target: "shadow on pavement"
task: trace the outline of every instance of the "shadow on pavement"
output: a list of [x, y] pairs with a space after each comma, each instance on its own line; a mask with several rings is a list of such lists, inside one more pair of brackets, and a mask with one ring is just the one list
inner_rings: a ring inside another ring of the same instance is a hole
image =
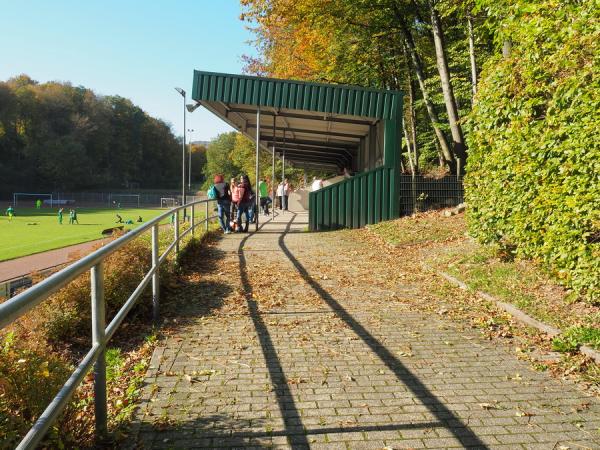
[[[292, 263], [302, 277], [308, 284], [323, 300], [356, 334], [378, 357], [431, 413], [439, 420], [438, 427], [444, 427], [465, 445], [471, 447], [488, 448], [483, 442], [428, 389], [419, 378], [415, 375], [391, 352], [362, 325], [311, 276], [306, 268], [302, 265], [285, 244], [286, 229], [279, 238], [279, 246], [284, 253]], [[294, 219], [288, 223], [288, 230]]]

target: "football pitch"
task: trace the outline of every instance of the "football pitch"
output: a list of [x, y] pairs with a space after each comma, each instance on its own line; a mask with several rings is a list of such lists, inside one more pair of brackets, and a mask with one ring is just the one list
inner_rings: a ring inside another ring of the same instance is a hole
[[[136, 222], [139, 216], [145, 222], [165, 212], [167, 209], [111, 208], [77, 208], [77, 217], [79, 224], [69, 224], [69, 207], [64, 208], [62, 226], [58, 222], [58, 208], [43, 208], [39, 210], [32, 208], [20, 208], [15, 209], [16, 216], [10, 222], [3, 208], [0, 220], [0, 261], [6, 260], [102, 238], [102, 231], [114, 227], [123, 225], [125, 230], [134, 228], [142, 224]], [[120, 215], [124, 221], [133, 220], [133, 224], [118, 224], [116, 214]], [[167, 218], [163, 223], [169, 223], [171, 219]]]

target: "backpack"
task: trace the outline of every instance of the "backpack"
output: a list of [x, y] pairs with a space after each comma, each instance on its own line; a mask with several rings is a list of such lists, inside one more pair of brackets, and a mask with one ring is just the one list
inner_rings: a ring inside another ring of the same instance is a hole
[[208, 189], [207, 194], [208, 199], [213, 200], [218, 198], [218, 192], [215, 186], [213, 185]]

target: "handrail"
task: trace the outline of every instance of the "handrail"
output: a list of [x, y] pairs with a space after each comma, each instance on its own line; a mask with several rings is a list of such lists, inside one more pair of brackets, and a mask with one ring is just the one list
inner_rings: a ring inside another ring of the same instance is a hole
[[[159, 268], [174, 247], [178, 254], [180, 241], [191, 232], [192, 236], [196, 227], [204, 223], [207, 231], [209, 222], [218, 216], [209, 216], [209, 203], [217, 200], [204, 199], [195, 201], [173, 208], [66, 267], [0, 305], [0, 330], [15, 321], [87, 270], [91, 270], [92, 331], [93, 341], [92, 346], [57, 394], [43, 412], [17, 447], [18, 450], [35, 448], [43, 438], [51, 425], [58, 417], [87, 373], [94, 363], [94, 385], [96, 434], [100, 435], [105, 434], [107, 429], [107, 410], [105, 349], [108, 342], [151, 280], [152, 282], [153, 317], [156, 324], [159, 316]], [[152, 230], [152, 266], [114, 317], [109, 325], [105, 325], [105, 309], [103, 279], [103, 262], [109, 256], [150, 229]], [[158, 246], [158, 228], [161, 221], [175, 214], [174, 239], [160, 257]], [[190, 209], [191, 227], [180, 234], [179, 211]], [[196, 223], [194, 211], [195, 206], [202, 203], [206, 205], [205, 218]]]

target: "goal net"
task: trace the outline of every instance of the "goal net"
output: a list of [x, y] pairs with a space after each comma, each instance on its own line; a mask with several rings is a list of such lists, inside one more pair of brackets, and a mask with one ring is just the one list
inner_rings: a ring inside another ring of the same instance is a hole
[[123, 207], [133, 207], [140, 208], [140, 194], [114, 194], [110, 193], [109, 196], [109, 206], [118, 208]]
[[48, 193], [44, 194], [32, 193], [13, 193], [13, 206], [20, 206], [35, 207], [38, 200], [41, 200], [41, 205], [53, 206], [53, 195]]
[[177, 206], [177, 202], [175, 198], [161, 198], [161, 208], [172, 208], [176, 206]]

